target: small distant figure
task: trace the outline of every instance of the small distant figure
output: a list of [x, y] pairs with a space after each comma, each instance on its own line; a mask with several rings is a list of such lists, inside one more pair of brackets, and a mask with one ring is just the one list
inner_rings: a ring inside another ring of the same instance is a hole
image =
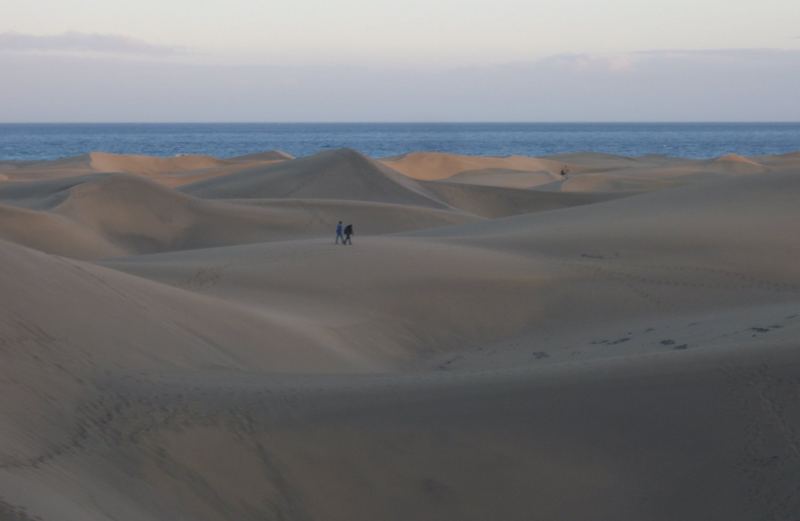
[[345, 239], [343, 233], [343, 225], [342, 221], [339, 221], [336, 227], [336, 239], [335, 244], [339, 244], [340, 238], [342, 242], [342, 244], [345, 244]]
[[351, 238], [354, 232], [353, 230], [353, 226], [352, 224], [348, 224], [344, 229], [344, 233], [345, 237], [344, 242], [343, 244], [347, 244], [352, 245], [352, 240]]
[[564, 166], [561, 170], [560, 175], [565, 178], [566, 178], [569, 173], [569, 168], [566, 166]]

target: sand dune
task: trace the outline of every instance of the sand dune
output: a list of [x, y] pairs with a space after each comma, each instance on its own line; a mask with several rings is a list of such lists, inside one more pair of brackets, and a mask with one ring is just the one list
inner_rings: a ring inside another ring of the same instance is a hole
[[225, 165], [226, 162], [209, 156], [195, 155], [187, 155], [163, 158], [147, 156], [108, 154], [110, 153], [94, 152], [87, 156], [92, 169], [103, 172], [111, 172], [134, 173], [144, 175], [152, 175], [211, 168]]
[[0, 202], [15, 206], [33, 209], [49, 209], [56, 206], [69, 194], [69, 190], [85, 183], [100, 179], [106, 174], [89, 174], [41, 180], [29, 181], [16, 181], [0, 185]]
[[181, 189], [187, 193], [204, 198], [313, 198], [369, 201], [422, 206], [440, 208], [445, 206], [428, 194], [414, 181], [387, 167], [353, 150], [342, 149], [323, 152], [307, 158], [298, 159], [263, 168], [251, 169], [220, 179], [190, 184]]
[[[248, 197], [365, 200], [398, 204], [457, 209], [482, 217], [493, 217], [532, 212], [579, 204], [585, 204], [610, 197], [604, 196], [563, 197], [539, 194], [521, 190], [505, 190], [492, 188], [518, 188], [508, 180], [509, 172], [483, 171], [479, 174], [485, 181], [475, 183], [474, 178], [457, 176], [447, 179], [448, 184], [434, 183], [409, 179], [388, 168], [353, 151], [341, 150], [321, 153], [311, 157], [283, 163], [279, 165], [245, 171], [240, 174], [188, 185], [181, 189], [187, 193], [203, 198], [235, 198]], [[550, 173], [513, 171], [527, 177], [528, 184], [553, 180], [554, 176]], [[454, 156], [438, 155], [437, 159], [448, 160]], [[460, 163], [481, 158], [459, 158]], [[529, 158], [513, 158], [515, 162]], [[455, 183], [477, 186], [456, 186]], [[469, 171], [460, 175], [471, 176]]]
[[124, 155], [101, 152], [93, 152], [79, 156], [52, 161], [18, 162], [0, 163], [0, 173], [10, 180], [26, 181], [59, 178], [98, 173], [127, 173], [148, 177], [170, 186], [176, 186], [238, 171], [246, 166], [273, 164], [292, 158], [287, 154], [276, 151], [267, 152], [223, 160], [203, 155], [186, 155], [170, 157], [160, 157], [136, 155]]
[[253, 200], [244, 205], [196, 199], [140, 177], [123, 174], [96, 174], [94, 175], [26, 183], [18, 182], [0, 188], [0, 201], [31, 210], [3, 207], [7, 218], [0, 221], [0, 237], [48, 252], [84, 259], [93, 259], [116, 256], [328, 235], [340, 219], [358, 223], [359, 234], [379, 234], [471, 222], [478, 218], [466, 214], [419, 207], [407, 207], [383, 203], [297, 200]]
[[659, 156], [648, 156], [634, 158], [595, 153], [580, 153], [534, 158], [527, 157], [487, 158], [435, 153], [416, 153], [384, 160], [384, 163], [414, 178], [422, 180], [445, 180], [449, 182], [508, 188], [534, 189], [542, 191], [630, 193], [658, 190], [706, 180], [718, 176], [764, 174], [770, 168], [754, 159], [731, 154], [711, 160], [692, 160]]
[[769, 169], [756, 161], [734, 155], [729, 155], [711, 160], [648, 159], [643, 161], [633, 160], [622, 169], [617, 161], [614, 167], [608, 167], [608, 160], [603, 168], [582, 167], [570, 172], [568, 176], [553, 183], [536, 186], [537, 190], [575, 192], [596, 192], [618, 193], [654, 191], [721, 178], [767, 173]]
[[276, 150], [268, 151], [238, 156], [231, 158], [231, 161], [251, 162], [254, 161], [281, 161], [294, 159], [295, 157], [285, 152]]
[[672, 165], [684, 163], [690, 160], [665, 156], [653, 155], [636, 158], [596, 152], [578, 152], [574, 153], [560, 154], [550, 156], [546, 156], [547, 159], [568, 165], [573, 168], [578, 167], [591, 171], [613, 170], [641, 166], [662, 166], [666, 163]]
[[[609, 258], [624, 254], [651, 257], [668, 253], [679, 253], [688, 257], [707, 254], [715, 256], [714, 262], [733, 263], [742, 262], [742, 269], [754, 270], [762, 263], [784, 262], [784, 269], [794, 270], [791, 258], [795, 248], [800, 248], [798, 238], [789, 231], [800, 214], [800, 209], [793, 203], [795, 193], [800, 192], [800, 177], [795, 173], [782, 173], [765, 176], [748, 176], [714, 180], [673, 189], [556, 211], [477, 223], [466, 228], [449, 228], [445, 231], [419, 232], [446, 237], [457, 236], [483, 244], [484, 239], [492, 243], [496, 241], [522, 248], [535, 248], [541, 252], [552, 250], [559, 253], [579, 254], [591, 247], [598, 248], [595, 252]], [[777, 248], [783, 253], [778, 256], [765, 256], [762, 252]]]
[[0, 204], [0, 238], [42, 251], [77, 258], [94, 258], [115, 257], [132, 253], [80, 224], [58, 215]]
[[467, 170], [446, 178], [447, 182], [522, 189], [533, 188], [540, 185], [550, 183], [557, 179], [554, 175], [548, 172], [532, 172], [509, 169], [479, 169], [477, 170]]
[[484, 185], [475, 185], [468, 183], [452, 182], [449, 178], [447, 181], [421, 182], [424, 187], [442, 201], [450, 206], [478, 216], [492, 218], [545, 211], [579, 205], [590, 204], [623, 196], [629, 194], [599, 193], [562, 193], [515, 189], [493, 186], [488, 183]]
[[[609, 519], [632, 521], [792, 519], [800, 507], [795, 478], [798, 472], [800, 332], [799, 235], [800, 156], [691, 160], [576, 154], [549, 159], [551, 166], [571, 165], [569, 176], [529, 189], [534, 159], [513, 159], [515, 167], [438, 155], [410, 155], [393, 161], [417, 168], [415, 180], [350, 150], [340, 150], [275, 164], [208, 167], [221, 175], [175, 190], [138, 173], [80, 174], [75, 161], [49, 162], [50, 180], [0, 183], [0, 237], [0, 286], [0, 488], [0, 519], [21, 520], [364, 520]], [[330, 231], [338, 218], [357, 223], [353, 247], [334, 246]]]
[[487, 170], [501, 170], [532, 173], [545, 177], [550, 176], [552, 180], [556, 178], [564, 164], [559, 161], [520, 156], [500, 157], [481, 157], [429, 152], [423, 153], [419, 152], [380, 160], [386, 165], [412, 178], [422, 180], [436, 180], [448, 178], [465, 172]]
[[35, 180], [61, 178], [95, 173], [91, 166], [91, 162], [88, 154], [79, 156], [49, 161], [8, 161], [0, 163], [0, 174], [2, 174], [9, 180]]
[[[268, 379], [230, 373], [211, 378], [178, 377], [106, 380], [79, 419], [87, 426], [72, 448], [43, 459], [36, 467], [0, 471], [0, 483], [18, 499], [27, 497], [30, 515], [69, 520], [103, 517], [108, 510], [126, 518], [163, 519], [182, 514], [197, 519], [426, 519], [529, 519], [532, 509], [547, 519], [621, 518], [626, 519], [700, 519], [719, 515], [727, 519], [749, 519], [760, 512], [779, 518], [791, 515], [796, 505], [784, 473], [794, 467], [784, 424], [797, 358], [789, 349], [767, 349], [703, 356], [685, 353], [586, 367], [574, 366], [504, 374], [372, 379]], [[791, 463], [763, 465], [773, 457]], [[114, 438], [113, 432], [136, 434]]]
[[[595, 328], [619, 329], [618, 321], [662, 320], [664, 314], [706, 314], [743, 306], [795, 303], [798, 296], [797, 278], [800, 274], [793, 255], [800, 252], [800, 238], [774, 236], [764, 230], [791, 230], [800, 213], [790, 194], [800, 192], [800, 176], [778, 174], [765, 183], [753, 177], [718, 183], [713, 190], [701, 185], [572, 208], [418, 232], [411, 236], [362, 239], [357, 255], [323, 241], [260, 244], [203, 251], [190, 251], [111, 261], [110, 266], [174, 285], [206, 265], [226, 266], [224, 279], [202, 291], [223, 298], [290, 310], [311, 317], [308, 305], [324, 311], [334, 309], [353, 320], [368, 311], [371, 319], [357, 318], [358, 326], [345, 327], [350, 345], [360, 345], [362, 335], [370, 345], [382, 334], [381, 346], [403, 352], [423, 344], [432, 352], [450, 352], [471, 344], [480, 346], [523, 335], [548, 336], [582, 334], [579, 344], [589, 345], [594, 336], [611, 334], [590, 332]], [[335, 274], [350, 272], [359, 274], [345, 285]], [[764, 256], [764, 250], [778, 248], [781, 256]], [[310, 303], [298, 288], [312, 288]], [[286, 286], [296, 289], [286, 295]], [[607, 345], [602, 352], [614, 353]]]
[[[313, 326], [300, 319], [285, 320], [262, 310], [257, 312], [149, 282], [95, 266], [53, 257], [0, 241], [0, 253], [5, 269], [0, 276], [5, 298], [2, 303], [3, 393], [8, 399], [2, 402], [4, 423], [1, 435], [0, 471], [5, 475], [11, 470], [36, 464], [35, 454], [68, 451], [74, 447], [61, 447], [61, 437], [80, 427], [81, 418], [72, 417], [77, 407], [94, 392], [101, 397], [103, 373], [138, 374], [142, 371], [166, 372], [189, 369], [211, 371], [224, 368], [261, 369], [266, 371], [303, 370], [328, 371], [359, 368], [359, 363], [337, 354], [332, 343], [318, 344], [314, 339]], [[265, 329], [270, 332], [275, 351], [271, 361], [263, 334]], [[237, 337], [235, 349], [224, 347], [231, 335]]]
[[759, 163], [755, 160], [751, 159], [735, 154], [729, 154], [711, 161], [716, 166], [721, 167], [730, 173], [737, 174], [754, 174], [765, 173], [768, 169], [767, 167]]
[[558, 181], [537, 186], [535, 190], [578, 193], [625, 193], [632, 194], [666, 189], [706, 180], [714, 176], [714, 174], [700, 169], [694, 169], [687, 171], [677, 171], [673, 168], [669, 168], [664, 171], [623, 171], [592, 173], [588, 173], [580, 175], [571, 175]]

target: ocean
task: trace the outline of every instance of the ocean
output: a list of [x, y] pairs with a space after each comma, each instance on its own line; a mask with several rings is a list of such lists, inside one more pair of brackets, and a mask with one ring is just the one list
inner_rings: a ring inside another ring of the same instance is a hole
[[800, 150], [800, 123], [212, 123], [206, 124], [183, 123], [179, 124], [0, 124], [0, 160], [44, 160], [78, 155], [92, 151], [163, 156], [186, 154], [206, 154], [222, 158], [275, 149], [297, 156], [306, 156], [325, 149], [351, 147], [373, 157], [386, 157], [413, 151], [436, 151], [462, 154], [499, 156], [514, 155], [540, 156], [582, 151], [600, 152], [628, 156], [656, 154], [690, 158], [709, 158], [731, 153], [752, 156], [787, 153]]

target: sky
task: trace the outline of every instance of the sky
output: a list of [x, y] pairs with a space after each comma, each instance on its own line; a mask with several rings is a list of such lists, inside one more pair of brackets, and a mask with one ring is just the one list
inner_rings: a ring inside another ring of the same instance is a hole
[[0, 0], [0, 122], [74, 121], [800, 121], [800, 2], [796, 0], [483, 0], [292, 0], [215, 0]]

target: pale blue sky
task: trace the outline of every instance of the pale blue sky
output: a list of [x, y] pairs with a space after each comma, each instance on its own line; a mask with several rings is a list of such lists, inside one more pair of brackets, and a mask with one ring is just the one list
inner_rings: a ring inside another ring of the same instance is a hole
[[[800, 0], [407, 0], [296, 0], [283, 2], [246, 0], [0, 0], [0, 65], [9, 75], [0, 85], [0, 120], [124, 120], [143, 113], [169, 120], [240, 119], [320, 120], [325, 119], [375, 120], [402, 119], [433, 96], [444, 97], [416, 119], [669, 119], [682, 111], [672, 103], [691, 105], [698, 119], [800, 119], [800, 107], [787, 93], [800, 85]], [[336, 90], [351, 113], [328, 109], [314, 117], [307, 108]], [[634, 109], [626, 102], [656, 91], [667, 98], [650, 110]], [[512, 91], [518, 107], [486, 106], [485, 96]], [[572, 81], [611, 86], [606, 93], [575, 94]], [[179, 83], [192, 80], [182, 87], [197, 104], [171, 103]], [[132, 75], [125, 84], [103, 76], [111, 69]], [[231, 116], [209, 107], [223, 95]], [[30, 80], [44, 81], [56, 69], [66, 76], [44, 85]], [[121, 99], [138, 103], [139, 111], [112, 105]], [[736, 78], [737, 70], [760, 74], [758, 78]], [[369, 111], [357, 102], [380, 97]], [[283, 89], [280, 100], [274, 99], [276, 84]], [[258, 92], [271, 92], [271, 98], [259, 99]], [[565, 84], [556, 90], [540, 83]], [[718, 93], [700, 92], [713, 84]], [[63, 98], [42, 103], [42, 96]], [[684, 92], [688, 83], [699, 92]], [[227, 91], [219, 91], [223, 77]]]

